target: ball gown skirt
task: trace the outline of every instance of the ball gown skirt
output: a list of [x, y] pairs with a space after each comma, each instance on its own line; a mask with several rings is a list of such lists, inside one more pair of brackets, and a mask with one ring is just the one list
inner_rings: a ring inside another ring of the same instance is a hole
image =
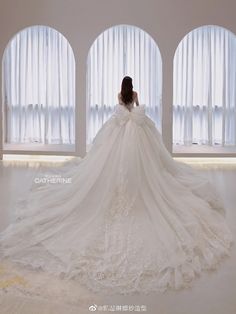
[[164, 146], [161, 136], [154, 123], [145, 113], [145, 106], [134, 107], [131, 111], [118, 104], [111, 118], [105, 123], [96, 136], [91, 149], [84, 158], [67, 164], [64, 174], [72, 179], [72, 184], [40, 185], [33, 183], [29, 194], [16, 205], [16, 219], [0, 234], [0, 257], [2, 261], [10, 261], [25, 268], [44, 271], [52, 275], [71, 280], [77, 280], [83, 285], [96, 292], [129, 294], [138, 292], [143, 293], [188, 287], [193, 279], [204, 270], [215, 269], [224, 256], [229, 255], [232, 238], [231, 233], [226, 223], [224, 206], [210, 182], [189, 166], [174, 160]]

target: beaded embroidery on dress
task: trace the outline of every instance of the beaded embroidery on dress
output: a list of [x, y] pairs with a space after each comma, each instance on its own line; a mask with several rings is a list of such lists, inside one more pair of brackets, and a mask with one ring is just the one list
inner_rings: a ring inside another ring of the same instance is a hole
[[72, 280], [77, 280], [93, 291], [106, 294], [115, 293], [125, 294], [138, 292], [143, 293], [188, 287], [193, 279], [204, 269], [215, 269], [221, 259], [229, 254], [232, 237], [225, 220], [223, 206], [213, 186], [195, 170], [173, 159], [163, 144], [161, 136], [154, 123], [145, 113], [145, 105], [134, 106], [134, 102], [127, 108], [119, 103], [116, 107], [114, 113], [98, 132], [91, 149], [86, 157], [67, 166], [66, 171], [67, 176], [72, 178], [72, 185], [32, 185], [30, 193], [16, 208], [17, 219], [0, 235], [0, 256], [3, 261], [10, 261], [27, 269], [42, 270], [51, 275]]

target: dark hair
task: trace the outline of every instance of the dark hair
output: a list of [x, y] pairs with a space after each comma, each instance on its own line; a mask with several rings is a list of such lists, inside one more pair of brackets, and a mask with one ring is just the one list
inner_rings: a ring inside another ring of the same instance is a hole
[[131, 103], [133, 99], [133, 89], [132, 78], [128, 76], [125, 76], [122, 81], [121, 88], [121, 98], [124, 103], [127, 104]]

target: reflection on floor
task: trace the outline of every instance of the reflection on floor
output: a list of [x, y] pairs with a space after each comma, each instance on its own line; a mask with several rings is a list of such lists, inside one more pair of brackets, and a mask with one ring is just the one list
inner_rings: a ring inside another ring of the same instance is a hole
[[[144, 313], [157, 314], [236, 314], [236, 300], [235, 296], [236, 286], [236, 250], [234, 245], [232, 249], [232, 254], [230, 258], [226, 259], [218, 271], [211, 273], [206, 273], [196, 280], [192, 288], [188, 290], [184, 290], [176, 292], [171, 291], [163, 294], [135, 295], [126, 297], [122, 296], [102, 297], [94, 295], [82, 287], [78, 292], [78, 297], [81, 301], [79, 305], [74, 306], [63, 303], [63, 294], [59, 302], [42, 300], [30, 297], [23, 297], [4, 294], [0, 297], [0, 313], [3, 314], [15, 313], [20, 314], [65, 314], [75, 313], [78, 314], [91, 313], [89, 306], [96, 304], [98, 313], [98, 307], [109, 305], [119, 306], [129, 312], [137, 312], [142, 307]], [[0, 163], [0, 198], [1, 202], [0, 211], [0, 230], [3, 230], [13, 218], [13, 214], [12, 209], [17, 198], [28, 189], [32, 181], [35, 177], [38, 167], [38, 163], [31, 162], [28, 167], [26, 162], [19, 162], [5, 161]], [[235, 191], [236, 175], [236, 163], [228, 161], [200, 160], [193, 160], [183, 160], [189, 163], [209, 178], [215, 185], [223, 199], [227, 210], [227, 220], [236, 238], [236, 195]], [[99, 313], [105, 313], [109, 311], [104, 307], [104, 311], [100, 310]], [[51, 165], [44, 165], [45, 169]], [[131, 306], [136, 305], [136, 310]], [[120, 313], [123, 311], [115, 311]]]
[[195, 144], [191, 145], [173, 145], [172, 150], [174, 156], [178, 157], [182, 156], [189, 157], [189, 156], [194, 157], [192, 156], [198, 157], [200, 153], [201, 154], [205, 157], [215, 157], [215, 156], [220, 154], [223, 156], [231, 157], [235, 157], [236, 155], [236, 147], [234, 146], [227, 146], [215, 145], [211, 146], [207, 145], [200, 145]]

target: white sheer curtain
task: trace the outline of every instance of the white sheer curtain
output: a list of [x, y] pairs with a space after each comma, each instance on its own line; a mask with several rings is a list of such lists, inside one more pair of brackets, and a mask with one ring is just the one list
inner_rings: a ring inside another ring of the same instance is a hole
[[75, 89], [75, 64], [73, 52], [67, 40], [60, 33], [53, 29], [45, 26], [32, 26], [18, 33], [11, 41], [8, 45], [5, 52], [3, 61], [4, 77], [3, 81], [4, 85], [3, 91], [4, 95], [5, 121], [5, 142], [10, 143], [32, 143], [57, 144], [73, 144], [75, 139], [74, 134]]
[[161, 107], [162, 85], [162, 63], [159, 48], [153, 39], [145, 32], [137, 27], [126, 25], [118, 25], [107, 30], [98, 37], [93, 44], [89, 52], [87, 68], [87, 144], [91, 143], [98, 130], [109, 117], [117, 103], [117, 95], [120, 90], [121, 82], [125, 75], [131, 76], [133, 80], [134, 89], [138, 91], [141, 104], [146, 104], [149, 116], [156, 122], [157, 126], [161, 129]]
[[193, 144], [220, 145], [236, 145], [236, 95], [235, 91], [236, 85], [236, 38], [234, 34], [224, 28], [216, 26], [205, 26], [194, 30], [187, 35], [180, 43], [176, 51], [174, 59], [174, 83], [173, 106], [173, 142], [176, 144], [189, 145]]

